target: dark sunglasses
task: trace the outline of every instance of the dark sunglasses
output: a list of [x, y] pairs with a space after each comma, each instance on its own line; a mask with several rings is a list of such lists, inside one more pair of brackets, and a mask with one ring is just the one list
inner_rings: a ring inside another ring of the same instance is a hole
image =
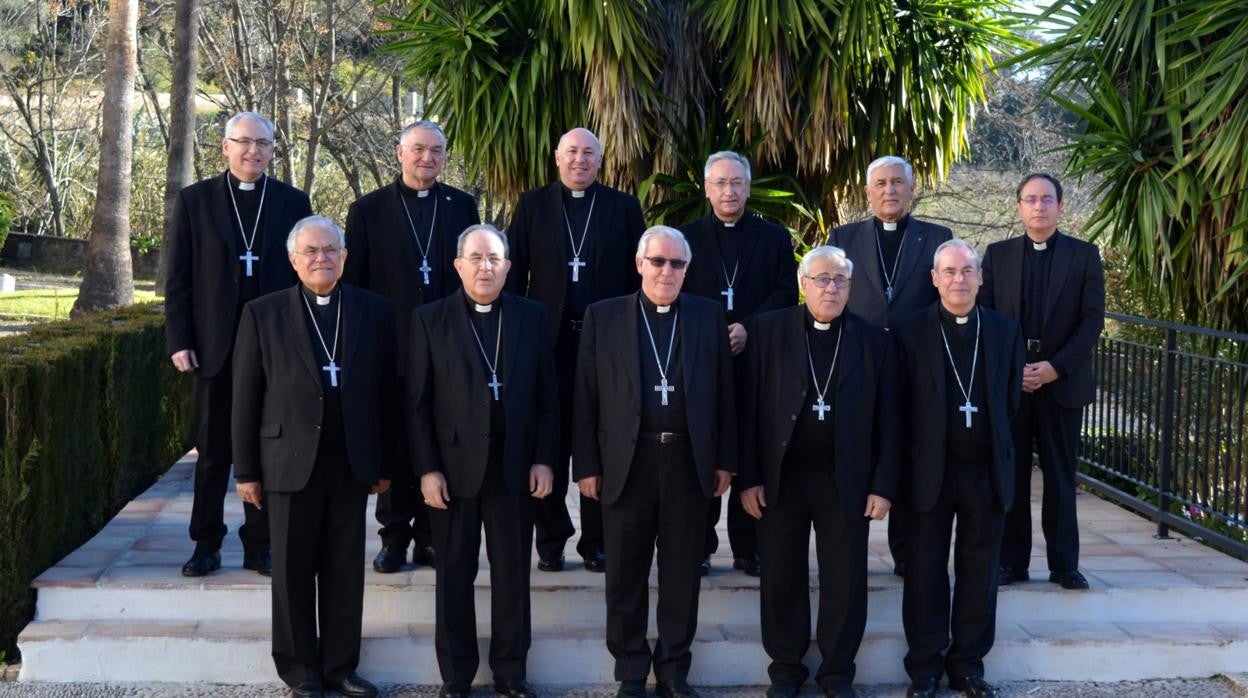
[[682, 270], [687, 266], [688, 261], [684, 259], [667, 258], [660, 256], [643, 257], [650, 263], [652, 267], [661, 268], [669, 263], [673, 270]]

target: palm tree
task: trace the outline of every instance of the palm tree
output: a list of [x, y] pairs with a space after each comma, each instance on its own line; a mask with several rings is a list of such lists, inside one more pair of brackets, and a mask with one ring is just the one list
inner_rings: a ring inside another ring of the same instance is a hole
[[102, 108], [102, 137], [96, 201], [86, 255], [83, 279], [71, 316], [133, 304], [133, 274], [130, 253], [130, 228], [129, 223], [133, 141], [133, 102], [136, 67], [138, 0], [113, 0], [109, 5], [108, 41], [106, 50], [105, 89]]
[[[899, 152], [913, 161], [920, 176], [929, 181], [942, 177], [966, 147], [966, 135], [976, 104], [984, 102], [991, 53], [1022, 45], [1006, 16], [1008, 0], [916, 0], [888, 4], [874, 0], [514, 0], [499, 3], [482, 0], [418, 0], [404, 17], [391, 20], [392, 49], [404, 55], [410, 77], [432, 81], [431, 111], [446, 123], [454, 148], [502, 200], [514, 200], [520, 191], [551, 178], [554, 139], [570, 127], [587, 124], [601, 136], [607, 156], [606, 180], [631, 189], [656, 172], [684, 181], [701, 182], [700, 162], [707, 152], [681, 152], [682, 143], [704, 145], [707, 121], [723, 119], [712, 130], [732, 135], [714, 147], [743, 149], [752, 144], [756, 174], [778, 173], [797, 177], [801, 199], [824, 208], [834, 220], [841, 197], [860, 193], [865, 167], [877, 155]], [[647, 188], [651, 205], [677, 194], [661, 185]]]
[[1248, 5], [1230, 0], [1059, 0], [1041, 18], [1056, 27], [1059, 38], [1020, 57], [1023, 67], [1048, 70], [1045, 87], [1052, 96], [1079, 116], [1081, 128], [1069, 146], [1070, 173], [1090, 181], [1100, 201], [1088, 234], [1104, 238], [1126, 255], [1133, 285], [1146, 290], [1169, 318], [1226, 329], [1248, 332], [1248, 150]]

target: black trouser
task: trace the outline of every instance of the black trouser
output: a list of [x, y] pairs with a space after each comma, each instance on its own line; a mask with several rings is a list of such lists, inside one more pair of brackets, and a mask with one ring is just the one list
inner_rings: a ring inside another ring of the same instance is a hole
[[[379, 534], [384, 546], [398, 550], [405, 550], [413, 541], [417, 550], [432, 545], [428, 508], [423, 505], [423, 498], [408, 455], [406, 439], [402, 439], [400, 461], [391, 468], [393, 475], [390, 490], [378, 496], [375, 509], [375, 519], [381, 526]], [[399, 394], [406, 395], [404, 379], [400, 377]], [[396, 423], [407, 424], [405, 418], [400, 416]]]
[[[555, 358], [559, 397], [561, 425], [558, 461], [552, 465], [554, 473], [552, 495], [532, 502], [536, 547], [539, 557], [546, 559], [556, 559], [563, 554], [566, 542], [576, 532], [571, 520], [566, 501], [570, 478], [571, 434], [571, 416], [573, 408], [573, 383], [580, 332], [566, 323], [555, 345]], [[580, 495], [580, 510], [581, 532], [576, 551], [583, 557], [590, 557], [603, 550], [602, 507], [597, 501]]]
[[272, 529], [272, 654], [279, 677], [291, 688], [306, 680], [340, 682], [357, 669], [360, 652], [364, 583], [363, 558], [368, 487], [356, 480], [345, 458], [318, 458], [307, 485], [297, 493], [270, 492], [268, 499]]
[[[939, 500], [929, 512], [910, 511], [909, 545], [903, 595], [903, 622], [909, 647], [904, 663], [910, 678], [940, 678], [943, 671], [953, 678], [983, 675], [983, 659], [994, 645], [997, 590], [997, 571], [1004, 516], [996, 497], [987, 465], [974, 466], [947, 464]], [[954, 569], [956, 581], [951, 604], [948, 558], [956, 519]]]
[[490, 565], [491, 629], [489, 663], [495, 679], [518, 680], [526, 677], [526, 661], [531, 639], [529, 581], [532, 540], [531, 510], [527, 493], [511, 493], [505, 489], [502, 472], [502, 440], [491, 442], [489, 462], [481, 487], [474, 497], [453, 497], [446, 510], [430, 509], [430, 517], [438, 562], [436, 570], [436, 620], [435, 647], [443, 682], [467, 691], [478, 669], [479, 657], [474, 596], [474, 581], [478, 572], [482, 526]]
[[[626, 483], [617, 501], [603, 505], [604, 538], [608, 563], [605, 576], [607, 617], [606, 636], [608, 648], [615, 660], [615, 680], [646, 680], [652, 666], [658, 680], [670, 681], [687, 678], [691, 661], [690, 647], [696, 631], [700, 577], [697, 554], [704, 546], [703, 520], [707, 499], [702, 492], [687, 441], [664, 444], [642, 438], [638, 440]], [[649, 575], [657, 544], [658, 563], [657, 640], [652, 653], [647, 639]]]
[[[757, 537], [757, 521], [743, 509], [740, 499], [740, 492], [735, 477], [727, 494], [727, 532], [733, 558], [749, 558], [760, 552]], [[720, 519], [723, 505], [720, 497], [715, 497], [707, 508], [705, 557], [709, 557], [718, 551], [719, 539], [716, 527]], [[736, 385], [743, 385], [744, 362], [739, 354], [733, 361]]]
[[851, 684], [855, 674], [854, 660], [864, 634], [867, 615], [867, 555], [868, 521], [859, 510], [844, 512], [831, 464], [823, 468], [783, 467], [779, 492], [771, 496], [758, 527], [762, 566], [760, 610], [763, 646], [772, 660], [768, 672], [773, 684], [802, 685], [809, 673], [802, 662], [810, 643], [809, 541], [812, 524], [815, 532], [819, 580], [819, 593], [816, 638], [822, 657], [815, 680], [823, 688]]
[[1029, 569], [1032, 541], [1032, 525], [1030, 498], [1033, 452], [1038, 453], [1043, 485], [1041, 524], [1046, 543], [1048, 568], [1052, 572], [1068, 572], [1078, 569], [1079, 541], [1075, 481], [1082, 409], [1060, 406], [1045, 389], [1024, 395], [1012, 425], [1016, 455], [1015, 487], [1012, 506], [1006, 520], [1001, 559], [1002, 564], [1020, 570]]
[[903, 494], [890, 510], [887, 519], [887, 530], [888, 544], [895, 568], [906, 560], [906, 533], [909, 515], [908, 504]]
[[[232, 386], [232, 361], [227, 360], [219, 373], [211, 378], [195, 377], [195, 400], [197, 427], [196, 447], [198, 452], [194, 485], [194, 496], [188, 534], [196, 544], [196, 553], [210, 553], [219, 550], [228, 529], [224, 522], [224, 499], [229, 488], [232, 463], [231, 430]], [[257, 509], [254, 505], [243, 503], [244, 521], [238, 532], [246, 552], [258, 553], [269, 546], [270, 535], [267, 509]]]

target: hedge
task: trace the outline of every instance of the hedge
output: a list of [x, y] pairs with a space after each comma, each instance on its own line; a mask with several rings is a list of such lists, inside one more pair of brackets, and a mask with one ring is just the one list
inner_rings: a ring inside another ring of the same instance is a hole
[[34, 594], [29, 585], [36, 576], [93, 536], [129, 501], [144, 490], [191, 446], [193, 427], [192, 383], [173, 368], [165, 352], [163, 314], [159, 304], [148, 304], [35, 327], [27, 334], [0, 339], [0, 556], [0, 648], [13, 662], [17, 634], [34, 615]]

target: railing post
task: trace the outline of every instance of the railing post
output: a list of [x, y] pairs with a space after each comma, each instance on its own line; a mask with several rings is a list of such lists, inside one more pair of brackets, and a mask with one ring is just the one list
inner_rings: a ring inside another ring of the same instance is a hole
[[1170, 495], [1173, 465], [1173, 452], [1175, 440], [1175, 392], [1177, 388], [1175, 377], [1175, 368], [1177, 349], [1177, 331], [1169, 327], [1166, 331], [1166, 341], [1165, 360], [1163, 372], [1163, 413], [1162, 418], [1163, 428], [1160, 458], [1160, 472], [1158, 492], [1158, 510], [1156, 538], [1163, 539], [1169, 538], [1169, 527], [1164, 521], [1171, 499]]

